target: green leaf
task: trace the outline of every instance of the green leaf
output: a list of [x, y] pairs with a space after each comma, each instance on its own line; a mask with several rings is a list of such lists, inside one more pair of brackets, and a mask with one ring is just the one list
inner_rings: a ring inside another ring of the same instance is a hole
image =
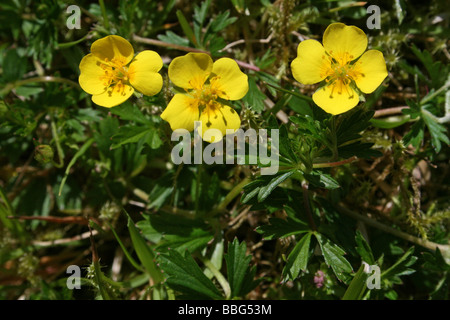
[[337, 245], [333, 243], [327, 238], [318, 233], [314, 233], [318, 241], [324, 258], [327, 265], [331, 267], [338, 279], [345, 282], [348, 278], [348, 274], [352, 272], [352, 267], [348, 260], [344, 258], [345, 251]]
[[251, 255], [246, 255], [246, 246], [245, 242], [239, 243], [237, 239], [234, 239], [234, 241], [228, 245], [228, 251], [225, 255], [225, 259], [227, 267], [227, 275], [231, 290], [231, 297], [242, 297], [250, 291], [256, 286], [258, 282], [253, 280], [255, 271], [249, 269], [249, 264], [251, 260]]
[[337, 146], [341, 145], [346, 142], [357, 139], [361, 138], [360, 133], [364, 130], [370, 125], [370, 121], [374, 114], [374, 111], [365, 111], [361, 109], [356, 109], [356, 110], [345, 115], [337, 130]]
[[294, 174], [295, 170], [291, 170], [291, 171], [286, 172], [275, 177], [265, 186], [260, 189], [258, 193], [258, 202], [260, 202], [264, 201], [277, 186], [288, 178], [293, 174]]
[[265, 108], [264, 100], [267, 98], [265, 94], [259, 89], [253, 76], [248, 78], [249, 89], [243, 100], [247, 105], [250, 109], [258, 113], [261, 113]]
[[65, 175], [61, 181], [58, 194], [60, 196], [62, 192], [62, 190], [70, 172], [71, 167], [75, 164], [78, 158], [80, 157], [87, 151], [94, 141], [93, 137], [87, 141], [85, 143], [77, 152], [69, 163], [65, 171]]
[[165, 213], [163, 214], [153, 214], [145, 217], [147, 218], [137, 223], [137, 227], [141, 230], [143, 236], [153, 242], [158, 242], [158, 250], [164, 249], [173, 248], [180, 252], [187, 250], [191, 252], [204, 248], [209, 241], [214, 237], [209, 230], [209, 226], [201, 219], [190, 219], [179, 216], [176, 216], [172, 214]]
[[211, 22], [209, 26], [212, 32], [216, 33], [224, 29], [228, 26], [234, 23], [237, 19], [238, 18], [234, 17], [229, 18], [229, 16], [230, 12], [228, 10], [224, 12], [215, 17]]
[[264, 225], [257, 227], [256, 231], [264, 236], [264, 240], [270, 240], [284, 238], [289, 236], [308, 232], [309, 228], [307, 224], [300, 220], [289, 217], [287, 219], [275, 218], [269, 218], [269, 225]]
[[3, 78], [4, 82], [13, 82], [18, 80], [22, 78], [26, 71], [27, 65], [27, 61], [25, 57], [20, 57], [15, 49], [7, 51], [2, 63], [3, 71]]
[[441, 141], [450, 146], [450, 141], [447, 134], [447, 130], [444, 126], [437, 122], [436, 118], [428, 111], [423, 106], [422, 113], [422, 118], [428, 128], [430, 132], [431, 138], [431, 142], [433, 146], [436, 153], [439, 153], [441, 149]]
[[165, 42], [178, 45], [185, 46], [189, 46], [189, 40], [179, 36], [173, 32], [169, 30], [168, 30], [165, 35], [158, 35], [158, 39]]
[[423, 142], [424, 134], [424, 126], [425, 126], [424, 122], [421, 118], [420, 120], [415, 122], [411, 127], [409, 131], [403, 138], [403, 142], [406, 147], [410, 144], [415, 148], [417, 149], [422, 142]]
[[339, 183], [335, 180], [329, 175], [321, 172], [319, 171], [312, 171], [309, 173], [305, 173], [304, 176], [310, 183], [316, 187], [330, 189], [336, 189], [340, 187]]
[[178, 20], [184, 33], [191, 42], [192, 43], [195, 45], [199, 44], [198, 43], [193, 31], [188, 22], [184, 16], [181, 10], [177, 10], [176, 13]]
[[190, 299], [223, 299], [222, 295], [211, 280], [206, 277], [202, 270], [188, 252], [185, 252], [183, 257], [179, 252], [170, 249], [167, 254], [161, 254], [160, 256], [161, 266], [167, 276], [167, 283], [171, 288], [184, 294]]
[[403, 116], [389, 117], [385, 119], [371, 119], [370, 121], [373, 126], [378, 128], [385, 129], [390, 129], [395, 128], [404, 124], [408, 122], [411, 119], [407, 116], [405, 115], [401, 115]]
[[342, 296], [342, 300], [361, 300], [367, 287], [366, 281], [368, 277], [368, 275], [364, 270], [365, 266], [366, 265], [362, 264], [357, 272], [354, 276], [343, 297]]
[[361, 257], [363, 261], [370, 265], [374, 265], [375, 264], [375, 260], [371, 249], [369, 245], [362, 235], [358, 230], [356, 233], [355, 239], [356, 243], [356, 250]]
[[118, 116], [123, 120], [136, 121], [134, 122], [138, 123], [146, 125], [152, 124], [150, 120], [144, 116], [137, 106], [133, 104], [128, 101], [126, 101], [126, 102], [120, 105], [110, 109], [110, 112]]
[[294, 248], [290, 253], [287, 259], [287, 263], [283, 270], [283, 275], [285, 279], [295, 280], [299, 275], [300, 271], [304, 271], [307, 269], [307, 265], [309, 257], [310, 242], [312, 234], [313, 233], [309, 232], [301, 238], [297, 243]]
[[131, 239], [133, 246], [140, 261], [151, 277], [156, 284], [161, 283], [163, 279], [163, 276], [161, 272], [158, 268], [155, 263], [155, 256], [153, 252], [148, 245], [144, 238], [142, 237], [128, 213], [126, 213], [128, 220], [127, 226]]
[[411, 274], [415, 272], [415, 270], [409, 267], [417, 261], [417, 257], [413, 256], [414, 251], [414, 247], [411, 247], [397, 262], [388, 269], [382, 272], [381, 277], [383, 279], [393, 279], [398, 281], [398, 277]]
[[133, 126], [124, 126], [119, 129], [119, 133], [115, 134], [112, 138], [113, 143], [111, 146], [111, 150], [116, 149], [126, 144], [133, 143], [143, 140], [147, 144], [153, 149], [157, 149], [162, 143], [157, 131], [153, 128], [149, 126]]

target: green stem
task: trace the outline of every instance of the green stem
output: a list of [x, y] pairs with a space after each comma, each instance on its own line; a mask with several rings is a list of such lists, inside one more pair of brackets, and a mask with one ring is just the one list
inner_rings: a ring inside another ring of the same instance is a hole
[[433, 93], [426, 96], [420, 101], [421, 106], [429, 101], [430, 101], [437, 96], [450, 87], [450, 80], [446, 80], [448, 81], [440, 88]]
[[203, 165], [201, 164], [197, 166], [196, 182], [195, 201], [195, 209], [196, 217], [199, 217], [199, 213], [200, 195], [201, 175], [203, 170]]
[[59, 161], [59, 163], [52, 161], [53, 165], [58, 168], [62, 168], [64, 164], [64, 153], [61, 147], [58, 134], [57, 133], [57, 129], [52, 115], [51, 120], [51, 124], [52, 134], [54, 138], [58, 155]]
[[207, 259], [202, 257], [199, 257], [202, 262], [211, 272], [215, 277], [221, 286], [225, 294], [226, 300], [230, 299], [231, 295], [231, 290], [230, 286], [228, 282], [219, 270], [215, 267], [213, 263]]
[[334, 116], [332, 116], [331, 121], [331, 143], [332, 159], [337, 161], [338, 157], [337, 138], [337, 132], [336, 117]]
[[10, 83], [3, 88], [0, 92], [0, 96], [3, 96], [8, 93], [15, 88], [16, 88], [29, 83], [40, 82], [56, 82], [68, 84], [74, 87], [80, 88], [79, 87], [79, 85], [75, 82], [71, 80], [59, 77], [49, 76], [40, 76], [38, 77], [28, 78], [28, 79], [17, 81], [13, 83]]
[[102, 18], [103, 16], [104, 27], [107, 29], [109, 29], [109, 22], [106, 11], [106, 8], [103, 0], [99, 0], [99, 4], [101, 8]]
[[219, 212], [224, 210], [229, 203], [236, 197], [251, 180], [249, 177], [247, 177], [244, 179], [229, 192], [224, 199], [217, 207], [215, 211], [215, 212]]

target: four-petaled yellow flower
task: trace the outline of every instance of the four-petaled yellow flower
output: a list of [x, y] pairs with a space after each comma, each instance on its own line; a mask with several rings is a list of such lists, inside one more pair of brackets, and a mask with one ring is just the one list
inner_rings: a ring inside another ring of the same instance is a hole
[[163, 63], [161, 58], [156, 52], [149, 50], [142, 51], [134, 57], [134, 50], [131, 44], [122, 37], [114, 35], [110, 35], [94, 42], [91, 47], [91, 53], [85, 56], [81, 61], [79, 66], [80, 70], [79, 83], [82, 89], [92, 95], [92, 101], [101, 106], [110, 108], [119, 105], [128, 99], [133, 93], [135, 89], [145, 95], [151, 96], [156, 94], [161, 90], [163, 82], [162, 77], [158, 72], [162, 67]]
[[325, 80], [326, 84], [313, 94], [313, 100], [316, 104], [327, 112], [336, 115], [348, 111], [357, 105], [359, 101], [359, 95], [354, 86], [364, 93], [371, 93], [381, 84], [388, 74], [383, 54], [377, 50], [369, 50], [365, 52], [368, 42], [366, 34], [360, 29], [354, 26], [347, 26], [342, 23], [333, 23], [327, 27], [323, 36], [323, 46], [317, 40], [305, 40], [300, 43], [297, 50], [298, 57], [290, 64], [294, 78], [302, 84], [314, 84]]
[[[228, 129], [235, 131], [240, 127], [241, 122], [240, 117], [234, 109], [227, 105], [225, 100], [238, 100], [244, 97], [248, 91], [248, 77], [240, 69], [237, 63], [229, 58], [220, 58], [214, 63], [209, 55], [204, 53], [189, 53], [183, 56], [173, 59], [168, 68], [168, 75], [174, 85], [184, 92], [175, 94], [160, 117], [169, 122], [172, 130], [183, 129], [194, 131], [194, 121], [201, 121], [202, 125], [198, 130], [203, 139], [208, 142], [219, 142]], [[215, 129], [221, 132], [221, 135], [203, 135], [209, 129]]]

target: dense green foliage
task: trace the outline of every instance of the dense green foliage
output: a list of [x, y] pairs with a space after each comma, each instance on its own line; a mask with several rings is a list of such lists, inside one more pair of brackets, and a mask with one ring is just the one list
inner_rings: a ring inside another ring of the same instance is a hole
[[[450, 176], [448, 124], [450, 120], [449, 33], [448, 7], [444, 1], [380, 1], [380, 29], [367, 29], [369, 1], [262, 0], [202, 1], [90, 1], [3, 0], [0, 6], [0, 299], [352, 299], [448, 299], [449, 267]], [[280, 171], [274, 175], [260, 175], [261, 164], [173, 164], [170, 155], [176, 141], [171, 141], [171, 127], [159, 117], [174, 93], [166, 72], [172, 58], [194, 51], [208, 51], [214, 60], [225, 56], [235, 59], [249, 78], [249, 91], [242, 101], [233, 101], [233, 108], [240, 113], [244, 129], [280, 129]], [[381, 86], [355, 108], [336, 117], [326, 113], [315, 105], [310, 97], [317, 87], [302, 85], [293, 79], [290, 68], [299, 41], [310, 38], [320, 40], [325, 29], [332, 21], [360, 27], [369, 36], [369, 47], [383, 52], [390, 75]], [[95, 105], [78, 84], [79, 64], [95, 40], [116, 33], [132, 43], [136, 53], [148, 49], [157, 51], [163, 59], [163, 90], [152, 98], [137, 94], [121, 105], [110, 109]], [[69, 289], [66, 284], [69, 264], [81, 267], [81, 289]], [[364, 272], [364, 264], [380, 267], [380, 287], [371, 289], [365, 285], [370, 274]], [[66, 24], [72, 13], [65, 11], [71, 3], [81, 8], [81, 29], [69, 29]]]

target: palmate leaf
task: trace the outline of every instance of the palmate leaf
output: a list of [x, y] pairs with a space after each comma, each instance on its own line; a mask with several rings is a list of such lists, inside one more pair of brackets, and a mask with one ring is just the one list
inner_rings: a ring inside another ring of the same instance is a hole
[[139, 109], [137, 106], [128, 101], [127, 101], [122, 104], [113, 108], [109, 109], [111, 113], [118, 116], [123, 120], [136, 121], [134, 122], [142, 124], [147, 125], [151, 125], [151, 121], [146, 117], [144, 115]]
[[289, 217], [287, 219], [275, 218], [269, 218], [269, 225], [264, 225], [257, 227], [256, 231], [264, 236], [264, 240], [269, 240], [283, 238], [293, 235], [309, 232], [309, 228], [307, 224], [300, 220]]
[[138, 126], [130, 125], [128, 126], [124, 126], [119, 129], [119, 132], [112, 137], [113, 144], [111, 145], [111, 149], [115, 149], [120, 147], [126, 144], [133, 143], [143, 140], [149, 147], [153, 149], [157, 149], [162, 143], [157, 131], [153, 128], [149, 126]]
[[142, 220], [137, 223], [138, 228], [142, 231], [142, 235], [149, 240], [158, 244], [158, 250], [171, 248], [176, 250], [179, 252], [183, 252], [186, 250], [192, 252], [205, 247], [208, 242], [214, 237], [209, 230], [209, 226], [202, 220], [198, 219], [190, 219], [179, 216], [176, 216], [172, 214], [165, 213], [163, 214], [154, 214], [147, 216], [145, 220]]
[[258, 285], [259, 281], [254, 280], [256, 269], [254, 268], [250, 268], [249, 264], [251, 260], [251, 255], [246, 255], [246, 246], [245, 242], [240, 243], [236, 238], [230, 245], [229, 243], [227, 255], [226, 253], [225, 258], [227, 268], [227, 276], [231, 291], [231, 297], [242, 297], [253, 289]]
[[223, 296], [211, 280], [206, 277], [201, 268], [197, 264], [187, 250], [183, 255], [174, 250], [169, 250], [167, 254], [160, 254], [161, 267], [166, 275], [168, 276], [167, 283], [171, 288], [185, 295], [183, 296], [190, 299], [223, 299]]
[[410, 267], [419, 259], [413, 255], [415, 248], [411, 247], [408, 251], [403, 254], [403, 256], [398, 259], [396, 263], [386, 270], [381, 273], [381, 279], [388, 279], [395, 283], [401, 283], [400, 276], [408, 275], [413, 273], [416, 271]]
[[422, 118], [428, 129], [430, 133], [431, 137], [431, 143], [436, 153], [439, 153], [441, 149], [441, 142], [442, 142], [448, 145], [450, 144], [450, 141], [447, 134], [447, 130], [444, 126], [437, 122], [436, 118], [428, 111], [424, 108], [422, 112]]
[[286, 180], [296, 172], [296, 170], [290, 170], [286, 171], [279, 172], [274, 176], [261, 176], [256, 180], [251, 182], [244, 187], [244, 194], [242, 195], [241, 202], [243, 203], [247, 203], [256, 196], [258, 202], [262, 202], [267, 199], [267, 198], [279, 184]]

